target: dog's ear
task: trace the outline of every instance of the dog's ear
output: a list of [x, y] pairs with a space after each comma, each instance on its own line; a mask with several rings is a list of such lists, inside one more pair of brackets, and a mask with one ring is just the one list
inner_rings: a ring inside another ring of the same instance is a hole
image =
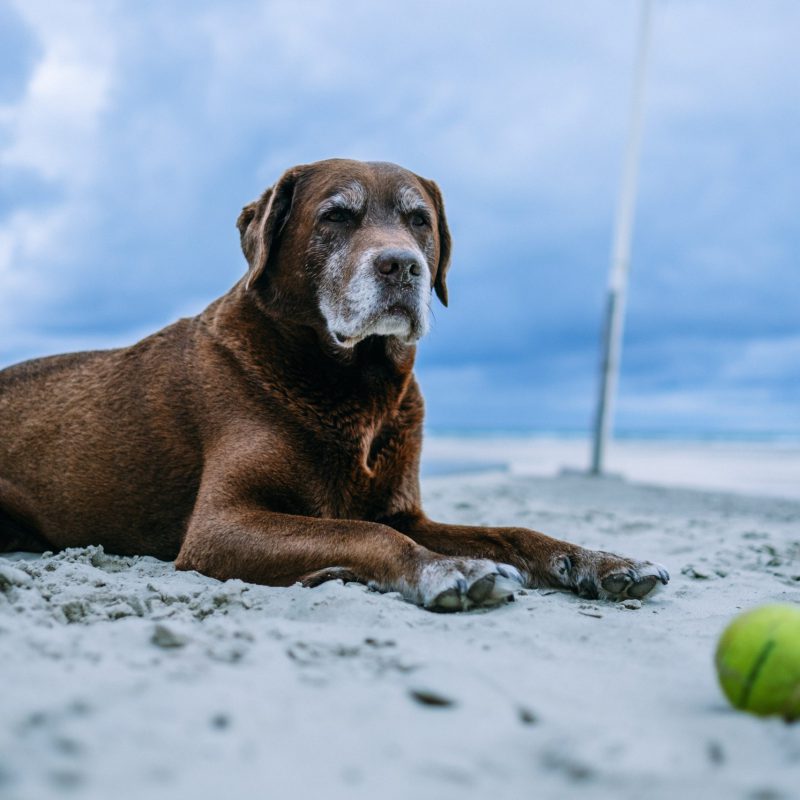
[[249, 265], [249, 272], [245, 286], [248, 291], [264, 273], [269, 261], [270, 253], [290, 216], [297, 181], [302, 169], [299, 166], [285, 172], [276, 184], [265, 191], [260, 198], [244, 207], [237, 220], [237, 225], [240, 235], [242, 250]]
[[439, 245], [439, 255], [435, 280], [434, 289], [439, 299], [446, 308], [448, 304], [448, 292], [446, 282], [446, 276], [450, 265], [452, 244], [451, 237], [445, 213], [444, 204], [441, 192], [437, 184], [433, 180], [422, 179], [423, 185], [433, 199], [436, 208]]

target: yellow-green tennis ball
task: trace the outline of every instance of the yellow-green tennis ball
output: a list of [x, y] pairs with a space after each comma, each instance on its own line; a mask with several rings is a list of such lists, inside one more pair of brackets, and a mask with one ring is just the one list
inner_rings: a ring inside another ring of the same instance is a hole
[[715, 660], [720, 684], [725, 694], [734, 707], [760, 715], [782, 715], [788, 722], [800, 718], [800, 607], [786, 604], [764, 605], [736, 617], [722, 634], [717, 648]]

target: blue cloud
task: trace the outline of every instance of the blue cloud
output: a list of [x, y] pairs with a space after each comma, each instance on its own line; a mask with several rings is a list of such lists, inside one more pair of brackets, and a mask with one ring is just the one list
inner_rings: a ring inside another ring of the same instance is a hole
[[17, 101], [24, 94], [28, 78], [39, 53], [35, 40], [13, 7], [4, 2], [0, 4], [0, 103], [11, 103]]

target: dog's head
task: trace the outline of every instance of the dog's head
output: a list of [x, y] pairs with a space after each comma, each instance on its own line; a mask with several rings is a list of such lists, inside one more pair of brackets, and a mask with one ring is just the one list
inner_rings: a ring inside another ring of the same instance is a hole
[[244, 252], [250, 267], [246, 284], [248, 291], [258, 291], [300, 321], [320, 324], [336, 345], [349, 349], [368, 336], [392, 336], [409, 345], [427, 333], [431, 291], [447, 306], [446, 274], [450, 258], [450, 238], [440, 191], [435, 183], [392, 164], [334, 159], [291, 168], [258, 200], [244, 208], [237, 222]]

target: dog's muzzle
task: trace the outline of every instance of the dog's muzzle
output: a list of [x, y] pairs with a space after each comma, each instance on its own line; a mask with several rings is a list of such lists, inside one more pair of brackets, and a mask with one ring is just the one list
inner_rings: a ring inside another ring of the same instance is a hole
[[409, 344], [419, 339], [427, 332], [430, 294], [430, 274], [422, 253], [416, 249], [396, 247], [381, 248], [365, 254], [339, 301], [322, 300], [321, 307], [331, 333], [339, 345], [350, 346], [369, 335], [394, 336]]

